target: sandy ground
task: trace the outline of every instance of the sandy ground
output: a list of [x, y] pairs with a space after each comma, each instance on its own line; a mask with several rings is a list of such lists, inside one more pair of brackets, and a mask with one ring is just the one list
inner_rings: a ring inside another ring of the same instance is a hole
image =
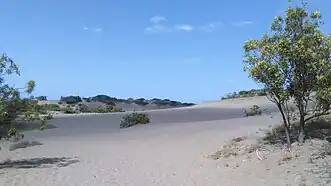
[[[222, 168], [217, 166], [215, 162], [205, 157], [222, 145], [223, 141], [234, 136], [246, 134], [252, 132], [268, 123], [275, 122], [275, 118], [265, 117], [253, 117], [244, 119], [234, 119], [222, 121], [201, 122], [173, 125], [167, 128], [153, 127], [145, 131], [144, 128], [149, 126], [139, 126], [111, 135], [93, 135], [86, 137], [56, 137], [39, 139], [45, 145], [37, 146], [10, 152], [2, 150], [1, 159], [41, 158], [45, 157], [52, 158], [56, 157], [77, 158], [78, 162], [68, 163], [65, 159], [54, 162], [48, 159], [40, 162], [33, 162], [38, 167], [30, 168], [10, 168], [0, 169], [0, 185], [60, 185], [147, 185], [185, 185], [189, 186], [196, 185], [234, 185], [233, 175], [226, 174]], [[254, 185], [259, 185], [257, 180]]]
[[[211, 112], [204, 106], [194, 113], [184, 109], [180, 114], [171, 115], [172, 112], [177, 114], [177, 110], [157, 115], [151, 114], [155, 122], [147, 125], [141, 125], [121, 130], [117, 129], [115, 120], [108, 121], [108, 127], [106, 131], [107, 119], [115, 117], [111, 115], [104, 115], [103, 124], [98, 124], [101, 116], [85, 117], [81, 116], [61, 117], [55, 123], [60, 128], [42, 132], [31, 132], [26, 135], [27, 139], [35, 139], [45, 144], [14, 151], [2, 150], [0, 154], [0, 160], [11, 160], [11, 161], [0, 164], [0, 185], [49, 186], [77, 185], [96, 186], [106, 185], [113, 186], [119, 185], [128, 186], [148, 186], [152, 185], [165, 186], [218, 186], [222, 185], [230, 186], [234, 185], [238, 186], [251, 185], [258, 186], [267, 185], [274, 186], [294, 183], [295, 179], [284, 180], [283, 175], [278, 173], [281, 169], [267, 171], [255, 163], [243, 170], [237, 169], [230, 169], [224, 166], [225, 162], [212, 160], [208, 156], [222, 146], [226, 140], [243, 135], [255, 135], [258, 128], [265, 128], [269, 125], [279, 123], [278, 113], [273, 113], [274, 117], [266, 116], [242, 117], [239, 108], [226, 113], [233, 113], [232, 117], [228, 117], [222, 112], [218, 112], [221, 116], [210, 121], [206, 118], [197, 121], [193, 120]], [[9, 143], [2, 143], [5, 148]], [[182, 118], [187, 118], [184, 122]], [[214, 112], [211, 116], [218, 113]]]

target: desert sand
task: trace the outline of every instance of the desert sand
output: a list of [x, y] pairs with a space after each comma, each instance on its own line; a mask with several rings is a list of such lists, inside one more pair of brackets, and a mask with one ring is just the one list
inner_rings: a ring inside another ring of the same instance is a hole
[[26, 138], [41, 141], [44, 145], [11, 151], [5, 150], [9, 142], [2, 142], [4, 148], [0, 154], [0, 160], [7, 160], [0, 164], [0, 185], [45, 186], [83, 185], [99, 186], [103, 185], [116, 186], [148, 186], [152, 185], [165, 186], [230, 186], [234, 185], [238, 186], [251, 185], [257, 186], [268, 185], [283, 185], [296, 183], [295, 178], [286, 180], [280, 172], [285, 171], [282, 167], [275, 170], [266, 171], [265, 166], [261, 161], [251, 166], [238, 169], [225, 166], [223, 160], [211, 160], [208, 156], [222, 146], [226, 140], [242, 135], [255, 136], [257, 128], [265, 128], [272, 124], [281, 122], [277, 112], [272, 112], [267, 115], [250, 117], [244, 117], [242, 109], [260, 103], [271, 110], [275, 109], [271, 103], [262, 100], [244, 101], [241, 105], [239, 100], [233, 105], [231, 101], [221, 102], [205, 103], [194, 107], [153, 111], [148, 111], [152, 121], [152, 124], [140, 125], [125, 129], [119, 129], [119, 120], [123, 113], [78, 115], [72, 116], [57, 116], [51, 123], [59, 128], [42, 131], [36, 131], [26, 132]]

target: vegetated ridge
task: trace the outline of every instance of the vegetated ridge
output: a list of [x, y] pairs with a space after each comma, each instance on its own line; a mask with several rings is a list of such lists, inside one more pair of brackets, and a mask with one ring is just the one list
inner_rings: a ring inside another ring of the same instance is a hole
[[242, 90], [238, 92], [229, 93], [224, 96], [221, 98], [222, 100], [229, 99], [239, 98], [248, 97], [261, 96], [265, 96], [267, 95], [267, 91], [264, 89], [252, 89], [250, 90]]
[[43, 106], [45, 110], [52, 111], [56, 111], [62, 113], [98, 113], [116, 112], [133, 111], [138, 111], [151, 110], [171, 108], [184, 107], [196, 105], [193, 103], [183, 103], [178, 101], [174, 101], [169, 99], [161, 99], [157, 98], [149, 99], [142, 98], [134, 99], [132, 98], [124, 99], [112, 97], [105, 95], [98, 95], [91, 97], [84, 97], [69, 95], [71, 96], [61, 96], [60, 100], [47, 100], [47, 96], [39, 96], [34, 98], [39, 101], [39, 104]]

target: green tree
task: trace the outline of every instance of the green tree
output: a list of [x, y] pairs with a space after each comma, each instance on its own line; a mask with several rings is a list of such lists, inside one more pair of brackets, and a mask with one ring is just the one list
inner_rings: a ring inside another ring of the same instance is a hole
[[35, 97], [36, 100], [43, 101], [47, 101], [47, 96], [39, 96]]
[[[244, 70], [248, 71], [250, 77], [265, 88], [268, 98], [277, 105], [282, 116], [287, 137], [288, 146], [290, 147], [290, 139], [289, 132], [290, 122], [288, 104], [292, 98], [299, 112], [300, 128], [300, 132], [298, 138], [298, 142], [304, 142], [305, 135], [304, 130], [305, 123], [310, 120], [323, 115], [329, 114], [331, 99], [331, 39], [330, 35], [325, 35], [319, 27], [323, 24], [321, 20], [321, 12], [316, 12], [308, 13], [305, 2], [301, 6], [287, 9], [285, 17], [278, 16], [274, 20], [271, 27], [272, 35], [264, 35], [261, 39], [248, 41], [244, 43], [245, 56], [244, 63], [245, 65]], [[314, 103], [314, 105], [309, 109], [309, 103]], [[313, 93], [316, 93], [315, 98], [312, 98]]]
[[[5, 77], [11, 75], [20, 75], [19, 69], [12, 59], [5, 54], [0, 55], [0, 139], [4, 138], [8, 139], [19, 134], [17, 129], [15, 128], [15, 124], [20, 121], [30, 122], [33, 121], [33, 122], [40, 121], [43, 125], [46, 120], [48, 116], [42, 116], [41, 114], [43, 111], [36, 101], [29, 98], [21, 98], [21, 94], [24, 93], [32, 97], [32, 93], [35, 86], [35, 81], [29, 80], [25, 88], [16, 88], [6, 83]], [[41, 124], [41, 129], [43, 126]]]
[[60, 101], [63, 102], [64, 102], [68, 104], [75, 104], [79, 103], [83, 101], [80, 96], [65, 96], [67, 97], [61, 96]]

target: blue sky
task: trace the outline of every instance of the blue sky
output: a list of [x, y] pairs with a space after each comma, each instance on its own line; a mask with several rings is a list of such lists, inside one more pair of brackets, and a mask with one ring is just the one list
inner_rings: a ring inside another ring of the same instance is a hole
[[[227, 93], [244, 89], [257, 88], [256, 84], [247, 78], [247, 74], [242, 71], [243, 43], [248, 39], [261, 37], [263, 33], [270, 31], [270, 23], [276, 15], [283, 15], [287, 4], [286, 0], [269, 1], [261, 0], [220, 1], [214, 0], [146, 0], [142, 1], [126, 0], [28, 0], [3, 0], [1, 5], [0, 18], [1, 23], [0, 46], [0, 52], [5, 52], [13, 58], [20, 66], [22, 73], [20, 77], [10, 77], [9, 82], [21, 87], [29, 79], [35, 80], [37, 85], [35, 95], [46, 95], [51, 99], [58, 98], [62, 95], [77, 94], [83, 96], [92, 96], [98, 94], [105, 94], [116, 97], [125, 98], [131, 97], [135, 98], [142, 97], [151, 98], [155, 97], [194, 102], [198, 102], [218, 99]], [[325, 25], [323, 29], [330, 32], [331, 9], [331, 0], [308, 0], [309, 8], [320, 10], [324, 16]]]

